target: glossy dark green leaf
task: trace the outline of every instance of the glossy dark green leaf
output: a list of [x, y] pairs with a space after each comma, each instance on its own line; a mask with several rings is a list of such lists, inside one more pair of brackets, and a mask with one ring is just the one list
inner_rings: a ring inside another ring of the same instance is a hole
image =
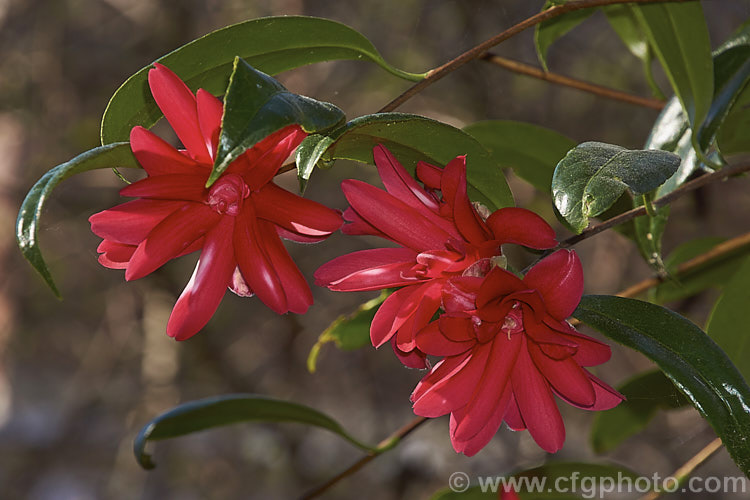
[[698, 1], [683, 3], [660, 3], [636, 5], [633, 8], [665, 72], [676, 95], [679, 99], [693, 129], [697, 130], [708, 113], [713, 94], [713, 66], [710, 40], [701, 5]]
[[686, 272], [679, 273], [678, 269], [681, 264], [710, 250], [726, 239], [719, 237], [704, 237], [684, 243], [671, 252], [664, 262], [666, 270], [672, 278], [662, 283], [653, 290], [650, 299], [656, 302], [663, 303], [677, 300], [694, 295], [708, 288], [721, 288], [731, 279], [750, 251], [750, 245], [738, 249], [717, 259], [712, 259]]
[[573, 140], [553, 130], [523, 122], [504, 120], [488, 120], [470, 124], [463, 129], [487, 149], [499, 165], [512, 168], [515, 174], [543, 192], [550, 193], [552, 177], [556, 165], [575, 144]]
[[640, 195], [654, 190], [675, 173], [681, 160], [675, 155], [664, 151], [646, 150], [628, 150], [619, 146], [596, 142], [585, 142], [571, 150], [557, 165], [552, 179], [552, 193], [555, 206], [564, 219], [579, 233], [588, 225], [588, 218], [602, 213], [614, 204], [627, 189], [635, 195]]
[[[434, 493], [430, 500], [471, 500], [498, 499], [498, 493], [504, 484], [512, 487], [523, 500], [549, 499], [554, 500], [579, 500], [591, 492], [581, 482], [581, 478], [592, 478], [585, 481], [593, 481], [590, 486], [598, 485], [601, 480], [613, 480], [615, 486], [618, 480], [625, 479], [633, 480], [639, 476], [636, 472], [618, 465], [609, 464], [574, 462], [550, 462], [541, 466], [521, 471], [508, 477], [483, 475], [475, 477], [466, 476], [475, 486], [470, 487], [464, 492], [457, 492], [447, 488]], [[464, 483], [456, 482], [453, 486], [460, 486]], [[570, 494], [574, 491], [580, 495]], [[572, 485], [575, 479], [577, 485]]]
[[327, 130], [345, 122], [345, 114], [337, 106], [292, 93], [274, 79], [267, 75], [254, 69], [241, 58], [236, 58], [225, 98], [222, 125], [214, 166], [207, 182], [207, 188], [225, 171], [234, 160], [267, 136], [290, 125], [297, 124], [307, 133], [315, 133]]
[[370, 326], [375, 315], [381, 304], [391, 293], [387, 291], [383, 291], [379, 296], [360, 305], [352, 314], [338, 316], [320, 336], [308, 355], [307, 364], [308, 370], [312, 373], [316, 371], [318, 357], [321, 349], [324, 344], [332, 342], [340, 349], [346, 351], [355, 350], [370, 344]]
[[[404, 72], [387, 64], [369, 40], [352, 28], [332, 20], [300, 16], [281, 16], [256, 19], [219, 29], [187, 44], [156, 60], [171, 69], [181, 77], [193, 91], [202, 88], [215, 95], [221, 95], [225, 92], [235, 56], [241, 57], [258, 70], [272, 75], [301, 66], [324, 61], [348, 59], [374, 62], [395, 76], [413, 81], [421, 80], [425, 75]], [[102, 118], [101, 137], [103, 144], [128, 140], [130, 131], [136, 125], [151, 127], [162, 115], [148, 89], [147, 74], [153, 65], [149, 64], [130, 77], [113, 95]]]
[[641, 60], [647, 81], [652, 90], [653, 94], [659, 98], [664, 99], [663, 93], [654, 80], [651, 67], [654, 55], [647, 36], [631, 6], [627, 4], [615, 4], [603, 7], [601, 7], [606, 16], [609, 23], [631, 53]]
[[750, 416], [750, 389], [740, 373], [725, 353], [714, 341], [692, 322], [670, 310], [647, 302], [619, 297], [587, 295], [583, 297], [573, 316], [577, 318], [614, 340], [638, 351], [653, 360], [700, 412], [711, 425], [736, 463], [747, 476], [750, 472]]
[[[581, 10], [572, 11], [545, 21], [536, 25], [534, 35], [534, 40], [538, 58], [545, 71], [548, 71], [547, 60], [547, 52], [550, 46], [557, 40], [569, 32], [591, 16], [595, 11], [595, 9], [579, 9]], [[548, 0], [543, 7], [542, 12], [561, 2], [556, 2]]]
[[735, 102], [732, 109], [722, 124], [717, 135], [717, 142], [718, 148], [724, 156], [729, 155], [750, 152], [750, 136], [747, 132], [750, 128], [750, 87], [745, 87]]
[[299, 404], [252, 394], [230, 394], [193, 401], [182, 404], [156, 417], [141, 429], [134, 443], [134, 453], [141, 466], [149, 470], [155, 466], [150, 455], [144, 450], [149, 441], [161, 440], [185, 435], [204, 430], [242, 422], [294, 422], [326, 429], [342, 437], [357, 447], [369, 452], [376, 449], [358, 441], [347, 433], [340, 424], [328, 416], [315, 409]]
[[420, 116], [401, 113], [382, 113], [359, 117], [324, 135], [320, 134], [308, 137], [298, 148], [296, 159], [299, 171], [300, 182], [304, 184], [317, 163], [329, 164], [335, 159], [346, 159], [373, 164], [373, 147], [379, 144], [385, 145], [406, 168], [413, 173], [418, 161], [424, 161], [437, 165], [444, 165], [457, 156], [466, 154], [467, 162], [468, 192], [472, 200], [484, 203], [490, 210], [513, 205], [513, 198], [501, 168], [487, 150], [475, 139], [464, 131], [443, 123]]
[[722, 295], [715, 304], [707, 323], [706, 330], [708, 334], [716, 343], [722, 347], [746, 379], [750, 381], [750, 259], [746, 257], [740, 264], [734, 264], [734, 274], [724, 287]]
[[118, 143], [95, 148], [51, 169], [38, 180], [27, 194], [19, 210], [16, 226], [16, 235], [17, 243], [24, 256], [58, 297], [61, 297], [39, 248], [38, 230], [43, 210], [50, 195], [56, 186], [64, 180], [76, 174], [95, 169], [112, 168], [140, 167], [131, 151], [129, 143]]
[[659, 410], [679, 408], [691, 404], [661, 371], [657, 370], [636, 375], [621, 386], [616, 389], [628, 398], [611, 410], [596, 413], [591, 429], [590, 437], [593, 449], [598, 453], [603, 453], [615, 448], [627, 438], [643, 430]]

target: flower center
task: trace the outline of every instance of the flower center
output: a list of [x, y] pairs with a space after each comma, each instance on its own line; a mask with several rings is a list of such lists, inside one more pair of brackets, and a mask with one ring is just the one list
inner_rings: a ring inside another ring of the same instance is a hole
[[213, 210], [222, 215], [228, 215], [235, 216], [239, 214], [243, 200], [249, 196], [250, 190], [242, 178], [242, 177], [236, 174], [227, 174], [218, 179], [211, 188], [208, 195], [207, 203]]
[[516, 301], [507, 315], [506, 315], [500, 328], [503, 333], [507, 334], [509, 341], [512, 334], [520, 333], [524, 331], [523, 320], [523, 313], [519, 303]]

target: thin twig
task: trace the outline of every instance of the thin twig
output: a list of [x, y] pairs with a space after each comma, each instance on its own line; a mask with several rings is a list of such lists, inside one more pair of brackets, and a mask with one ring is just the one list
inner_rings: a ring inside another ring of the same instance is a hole
[[[653, 201], [653, 205], [658, 208], [668, 204], [689, 192], [711, 183], [723, 180], [729, 177], [750, 171], [750, 163], [723, 168], [709, 174], [703, 175], [691, 181], [684, 184], [673, 191]], [[646, 208], [641, 206], [618, 215], [598, 224], [589, 227], [579, 234], [566, 239], [561, 242], [559, 246], [563, 248], [572, 246], [580, 242], [605, 230], [646, 214]]]
[[322, 494], [341, 480], [355, 473], [365, 465], [384, 452], [393, 448], [396, 443], [412, 432], [429, 419], [422, 417], [416, 417], [410, 422], [396, 431], [379, 443], [375, 451], [369, 453], [354, 463], [342, 472], [331, 478], [323, 484], [308, 492], [300, 498], [303, 500], [314, 498]]
[[639, 96], [558, 74], [541, 70], [541, 69], [518, 61], [507, 59], [491, 53], [486, 53], [480, 58], [510, 71], [542, 80], [552, 83], [572, 88], [610, 99], [628, 103], [657, 110], [661, 110], [665, 104], [663, 100]]
[[631, 0], [627, 2], [620, 0], [577, 0], [554, 6], [522, 21], [499, 34], [472, 48], [444, 64], [429, 71], [426, 77], [412, 86], [399, 96], [384, 106], [379, 112], [392, 111], [421, 91], [467, 63], [481, 57], [491, 48], [531, 27], [569, 12], [613, 4], [632, 3], [669, 3], [691, 1], [695, 0]]
[[[710, 443], [675, 471], [670, 477], [675, 478], [678, 485], [683, 484], [685, 480], [689, 477], [696, 468], [707, 460], [719, 450], [722, 446], [722, 442], [720, 438], [716, 438]], [[638, 500], [655, 500], [662, 495], [662, 491], [655, 490], [643, 496]]]

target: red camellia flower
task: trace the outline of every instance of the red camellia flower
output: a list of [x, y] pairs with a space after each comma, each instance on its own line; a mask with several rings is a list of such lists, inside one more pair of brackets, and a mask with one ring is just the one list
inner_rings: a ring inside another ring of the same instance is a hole
[[346, 234], [375, 235], [396, 243], [400, 247], [363, 250], [339, 257], [322, 266], [315, 273], [316, 284], [338, 291], [358, 291], [402, 287], [387, 298], [377, 312], [371, 325], [371, 339], [374, 346], [379, 347], [390, 340], [396, 353], [405, 365], [417, 368], [426, 368], [426, 356], [415, 346], [414, 337], [430, 321], [441, 305], [441, 291], [447, 280], [465, 274], [484, 275], [501, 252], [500, 245], [514, 243], [537, 249], [551, 248], [556, 245], [554, 230], [542, 219], [528, 210], [517, 208], [504, 208], [496, 211], [484, 219], [467, 197], [466, 158], [460, 155], [442, 168], [421, 162], [417, 166], [417, 175], [425, 187], [416, 182], [390, 152], [383, 145], [374, 148], [374, 161], [387, 192], [357, 180], [345, 180], [341, 186], [351, 207], [344, 212], [344, 218], [350, 222], [341, 229]]
[[451, 280], [443, 291], [443, 306], [446, 312], [416, 335], [416, 345], [424, 353], [444, 357], [418, 384], [411, 397], [416, 415], [435, 417], [450, 413], [450, 435], [455, 450], [471, 457], [487, 444], [503, 421], [513, 430], [527, 429], [540, 447], [551, 453], [561, 449], [565, 436], [565, 429], [553, 395], [574, 406], [590, 410], [610, 409], [620, 403], [624, 397], [583, 368], [607, 362], [611, 354], [608, 346], [578, 332], [565, 320], [577, 307], [583, 292], [583, 275], [580, 262], [574, 251], [558, 250], [534, 266], [522, 279], [499, 267], [493, 268], [485, 278], [463, 277]]
[[132, 128], [130, 139], [133, 153], [148, 175], [121, 190], [120, 195], [139, 198], [90, 217], [92, 232], [105, 239], [98, 247], [100, 263], [106, 267], [125, 270], [125, 280], [138, 279], [152, 272], [173, 258], [202, 250], [195, 272], [174, 307], [167, 326], [167, 334], [181, 341], [197, 333], [211, 318], [228, 287], [241, 296], [255, 295], [277, 313], [304, 313], [312, 303], [312, 295], [308, 285], [284, 247], [279, 236], [302, 242], [320, 241], [338, 229], [343, 222], [339, 213], [315, 202], [306, 200], [275, 185], [272, 180], [283, 162], [306, 136], [298, 125], [289, 126], [270, 135], [238, 158], [210, 188], [205, 187], [217, 151], [223, 108], [221, 101], [201, 89], [195, 96], [180, 79], [166, 67], [158, 64], [149, 71], [148, 80], [154, 99], [186, 149], [179, 151], [143, 127]]

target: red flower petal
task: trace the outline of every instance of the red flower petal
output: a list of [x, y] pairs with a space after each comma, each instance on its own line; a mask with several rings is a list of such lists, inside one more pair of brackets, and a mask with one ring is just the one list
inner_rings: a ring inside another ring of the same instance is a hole
[[463, 354], [444, 358], [437, 363], [419, 382], [410, 396], [410, 401], [415, 402], [436, 384], [458, 372], [468, 361], [472, 354], [471, 351]]
[[381, 179], [388, 193], [403, 201], [414, 208], [419, 209], [429, 208], [434, 212], [439, 211], [439, 204], [435, 198], [424, 190], [413, 178], [386, 147], [382, 145], [377, 145], [373, 151], [374, 161]]
[[196, 96], [197, 106], [197, 114], [200, 130], [203, 137], [206, 148], [211, 158], [215, 158], [220, 132], [223, 113], [223, 103], [214, 96], [202, 89], [198, 89]]
[[476, 309], [476, 296], [480, 287], [483, 282], [483, 278], [475, 277], [460, 277], [448, 280], [444, 285], [442, 293], [443, 309], [449, 313], [462, 313]]
[[494, 267], [487, 275], [479, 289], [476, 300], [477, 309], [481, 318], [487, 321], [501, 321], [507, 313], [507, 309], [511, 305], [503, 303], [507, 296], [515, 292], [525, 290], [529, 288], [523, 281], [511, 273], [499, 267]]
[[477, 434], [466, 440], [460, 440], [455, 435], [455, 430], [460, 426], [465, 414], [465, 407], [451, 413], [450, 428], [451, 441], [455, 451], [464, 454], [469, 457], [474, 455], [487, 445], [497, 432], [503, 420], [503, 415], [504, 408], [512, 395], [510, 384], [507, 384], [500, 398], [501, 403], [495, 407], [495, 411], [486, 422], [482, 428]]
[[212, 160], [206, 148], [204, 139], [201, 132], [198, 119], [196, 97], [179, 77], [165, 66], [155, 63], [154, 68], [149, 71], [148, 78], [150, 88], [154, 99], [180, 140], [188, 151], [193, 159], [204, 164], [212, 164]]
[[547, 312], [556, 319], [563, 320], [571, 315], [579, 303], [583, 292], [583, 272], [581, 264], [575, 252], [563, 249], [555, 252], [538, 263], [527, 273], [523, 280], [527, 287], [538, 290], [543, 298]]
[[347, 199], [358, 215], [371, 225], [386, 234], [388, 238], [402, 246], [408, 247], [418, 252], [427, 250], [444, 248], [446, 242], [451, 236], [439, 227], [425, 219], [419, 212], [391, 195], [377, 188], [358, 180], [344, 180], [341, 186]]
[[509, 428], [514, 431], [522, 431], [526, 429], [526, 426], [521, 415], [515, 396], [512, 395], [505, 412], [504, 420]]
[[257, 216], [283, 227], [289, 231], [302, 235], [316, 237], [327, 236], [339, 229], [343, 223], [340, 213], [321, 204], [298, 196], [283, 189], [272, 183], [268, 183], [258, 192], [254, 194]]
[[131, 259], [125, 274], [127, 281], [138, 279], [154, 271], [168, 261], [184, 252], [194, 241], [202, 237], [212, 227], [218, 223], [221, 217], [205, 205], [190, 203], [168, 216], [151, 231], [145, 240], [139, 244]]
[[548, 326], [552, 328], [563, 338], [577, 345], [576, 351], [573, 357], [580, 366], [595, 366], [604, 363], [610, 359], [611, 355], [611, 348], [607, 345], [593, 338], [578, 332], [565, 321], [554, 323], [544, 321]]
[[204, 185], [207, 177], [203, 175], [173, 174], [166, 174], [153, 177], [148, 177], [128, 185], [120, 190], [120, 195], [127, 197], [138, 197], [152, 199], [192, 201], [201, 203], [205, 201], [207, 196], [208, 192]]
[[[413, 311], [417, 306], [418, 302], [413, 301], [412, 297], [418, 289], [418, 286], [406, 286], [392, 293], [381, 305], [375, 315], [371, 324], [370, 330], [370, 334], [372, 345], [377, 348], [387, 342], [398, 329], [408, 318], [408, 316], [399, 316], [399, 313], [403, 308], [405, 312]], [[403, 307], [407, 304], [406, 308]]]
[[103, 240], [97, 248], [97, 252], [100, 253], [98, 260], [104, 267], [115, 269], [126, 269], [130, 259], [138, 246], [134, 245], [124, 244], [108, 240]]
[[[438, 310], [440, 306], [440, 290], [442, 286], [440, 281], [432, 280], [420, 286], [415, 293], [418, 298], [418, 304], [413, 313], [409, 314], [407, 319], [398, 329], [395, 336], [397, 345], [402, 351], [409, 352], [415, 348], [415, 338], [419, 331], [427, 325]], [[399, 315], [409, 313], [399, 311]], [[406, 304], [405, 307], [411, 307]]]
[[288, 311], [303, 315], [313, 303], [312, 293], [306, 280], [299, 270], [276, 233], [275, 228], [271, 223], [262, 220], [258, 220], [261, 240], [265, 246], [267, 254], [270, 258], [271, 263], [279, 278], [286, 298]]
[[131, 129], [130, 138], [131, 148], [137, 160], [150, 176], [173, 174], [202, 175], [207, 178], [209, 171], [206, 165], [199, 163], [178, 151], [165, 141], [141, 126], [137, 126]]
[[436, 382], [415, 401], [413, 407], [414, 413], [421, 416], [432, 418], [437, 417], [465, 406], [471, 398], [475, 387], [479, 383], [487, 363], [491, 348], [490, 343], [479, 345], [471, 351], [468, 361], [456, 371], [449, 374], [444, 378]]
[[532, 437], [541, 448], [551, 453], [558, 451], [562, 446], [565, 438], [564, 424], [549, 386], [532, 361], [526, 348], [522, 347], [517, 359], [516, 366], [511, 378], [513, 391], [523, 419]]
[[141, 243], [156, 226], [168, 216], [185, 206], [187, 204], [173, 201], [151, 200], [133, 200], [95, 214], [89, 217], [92, 232], [102, 238], [126, 244], [135, 245]]
[[388, 236], [384, 233], [376, 228], [366, 221], [349, 206], [343, 213], [343, 219], [348, 222], [341, 229], [342, 233], [348, 235], [370, 235], [388, 239]]
[[416, 172], [417, 176], [425, 185], [427, 187], [434, 190], [440, 190], [441, 186], [441, 181], [443, 169], [425, 162], [421, 161], [417, 163]]
[[279, 314], [283, 314], [289, 310], [282, 282], [265, 247], [265, 243], [262, 239], [255, 214], [254, 204], [251, 199], [246, 200], [235, 224], [234, 239], [235, 257], [243, 277], [249, 286], [263, 303]]
[[586, 372], [570, 357], [560, 360], [553, 359], [545, 355], [533, 342], [528, 342], [528, 347], [532, 360], [541, 373], [553, 387], [556, 393], [560, 394], [567, 401], [574, 402], [577, 406], [590, 407], [594, 404], [596, 399], [594, 390]]
[[466, 240], [474, 244], [478, 245], [487, 240], [490, 235], [489, 231], [473, 207], [467, 195], [466, 164], [466, 156], [459, 156], [449, 162], [443, 170], [441, 181], [441, 190], [444, 198], [452, 209], [454, 223]]
[[401, 273], [410, 269], [413, 265], [417, 254], [412, 250], [404, 248], [379, 248], [363, 250], [340, 256], [324, 264], [314, 272], [315, 285], [328, 287], [333, 290], [341, 291], [370, 290], [413, 284], [416, 280], [402, 278]]
[[501, 244], [510, 243], [517, 244], [536, 249], [546, 249], [555, 247], [557, 244], [555, 232], [550, 225], [534, 212], [522, 208], [508, 207], [499, 209], [490, 215], [486, 222], [496, 238]]
[[192, 336], [202, 329], [213, 315], [226, 292], [236, 265], [233, 255], [233, 248], [231, 243], [234, 221], [231, 217], [224, 217], [207, 233], [203, 250], [195, 271], [188, 284], [179, 298], [171, 314], [167, 326], [167, 334], [177, 340], [184, 340]]
[[492, 343], [492, 349], [481, 379], [476, 387], [469, 403], [461, 410], [465, 415], [458, 424], [455, 430], [455, 439], [462, 441], [469, 440], [478, 434], [492, 417], [497, 414], [504, 415], [510, 398], [510, 391], [505, 390], [510, 381], [510, 377], [516, 362], [518, 354], [523, 342], [521, 335], [514, 335], [509, 339], [499, 335]]
[[271, 134], [256, 144], [233, 162], [226, 172], [242, 175], [251, 191], [257, 191], [272, 180], [284, 162], [306, 136], [299, 125], [290, 125]]
[[[415, 341], [419, 350], [429, 355], [442, 356], [454, 356], [466, 352], [476, 345], [476, 339], [470, 339], [463, 341], [454, 341], [443, 334], [439, 325], [443, 323], [443, 317], [440, 317], [440, 323], [437, 321], [431, 323], [420, 331], [416, 336]], [[462, 327], [471, 321], [467, 318], [453, 318], [461, 323]]]
[[595, 394], [595, 403], [590, 407], [581, 406], [571, 401], [565, 401], [574, 406], [585, 410], [598, 411], [608, 410], [616, 406], [624, 400], [626, 399], [623, 395], [590, 373], [586, 372], [587, 375], [591, 381]]
[[429, 364], [426, 358], [426, 354], [422, 352], [418, 349], [414, 349], [407, 352], [399, 349], [395, 341], [396, 339], [394, 335], [391, 339], [392, 350], [402, 364], [408, 368], [419, 369], [424, 369], [429, 367]]

